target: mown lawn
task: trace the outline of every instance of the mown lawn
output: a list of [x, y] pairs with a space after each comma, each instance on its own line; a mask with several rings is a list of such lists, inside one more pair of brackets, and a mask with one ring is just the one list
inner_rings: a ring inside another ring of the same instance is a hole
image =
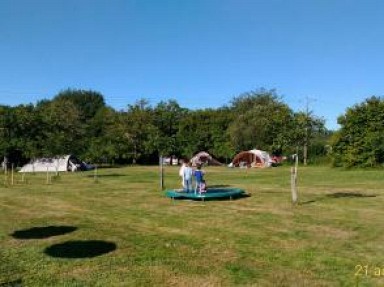
[[[323, 167], [299, 167], [299, 206], [292, 206], [290, 202], [290, 168], [252, 169], [206, 168], [208, 186], [233, 186], [245, 189], [250, 196], [235, 200], [205, 201], [171, 200], [159, 191], [159, 167], [134, 167], [99, 169], [98, 181], [94, 181], [93, 172], [62, 174], [47, 185], [46, 174], [27, 175], [23, 184], [19, 174], [15, 176], [13, 186], [5, 183], [5, 175], [0, 176], [0, 286], [384, 286], [384, 181], [383, 170], [346, 170]], [[167, 188], [179, 188], [178, 167], [165, 167], [165, 184]]]

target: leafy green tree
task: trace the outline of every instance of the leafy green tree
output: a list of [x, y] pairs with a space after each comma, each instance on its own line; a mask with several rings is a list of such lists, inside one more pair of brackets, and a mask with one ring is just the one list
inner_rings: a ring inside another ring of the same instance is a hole
[[12, 123], [8, 128], [9, 136], [9, 142], [11, 146], [9, 153], [19, 156], [18, 160], [22, 160], [25, 157], [35, 154], [34, 145], [35, 141], [39, 139], [39, 134], [40, 128], [39, 126], [41, 123], [35, 113], [33, 105], [19, 105], [11, 109], [12, 117], [11, 119]]
[[68, 89], [63, 91], [56, 95], [52, 101], [71, 101], [79, 112], [79, 120], [82, 122], [87, 122], [93, 118], [100, 109], [106, 107], [105, 102], [103, 95], [98, 92], [90, 90]]
[[[105, 105], [103, 96], [99, 92], [69, 89], [59, 93], [51, 100], [43, 100], [34, 105], [22, 105], [15, 107], [0, 106], [0, 148], [4, 154], [14, 154], [21, 153], [21, 157], [53, 156], [62, 154], [73, 153], [86, 160], [108, 162], [148, 162], [157, 158], [159, 154], [189, 157], [200, 151], [206, 151], [222, 161], [232, 157], [236, 151], [258, 147], [278, 154], [303, 144], [304, 135], [306, 140], [316, 137], [320, 139], [322, 122], [317, 120], [313, 115], [295, 114], [281, 99], [274, 90], [258, 90], [243, 94], [233, 100], [230, 106], [216, 109], [190, 110], [183, 108], [174, 100], [160, 102], [153, 108], [143, 98], [123, 111], [117, 111]], [[372, 138], [371, 143], [376, 145], [381, 139], [377, 136]]]
[[131, 156], [132, 154], [132, 161], [135, 165], [139, 160], [143, 158], [149, 153], [153, 151], [153, 140], [156, 136], [158, 132], [156, 128], [153, 123], [153, 111], [151, 106], [149, 106], [148, 101], [142, 98], [133, 105], [129, 105], [127, 111], [121, 113], [120, 118], [121, 129], [123, 130], [124, 138], [127, 144], [132, 147]]
[[232, 119], [231, 115], [228, 110], [222, 109], [215, 110], [213, 109], [206, 109], [204, 110], [191, 111], [180, 121], [180, 129], [178, 135], [182, 148], [182, 155], [188, 158], [201, 151], [206, 151], [220, 159], [230, 158], [233, 152], [230, 143], [229, 136], [227, 132], [228, 127]]
[[60, 99], [55, 101], [40, 103], [37, 110], [41, 119], [41, 138], [39, 139], [38, 148], [39, 152], [36, 156], [51, 156], [67, 154], [72, 154], [70, 153], [78, 154], [82, 149], [82, 139], [84, 138], [85, 134], [83, 127], [79, 124], [80, 120], [80, 113], [76, 106], [69, 99]]
[[39, 138], [40, 124], [39, 120], [35, 113], [33, 105], [20, 105], [15, 107], [8, 107], [4, 106], [0, 107], [0, 131], [1, 135], [0, 140], [0, 148], [2, 156], [7, 156], [10, 162], [16, 164], [22, 163], [28, 157], [35, 155], [35, 141]]
[[8, 153], [11, 148], [10, 137], [10, 132], [12, 127], [11, 122], [10, 115], [11, 117], [11, 108], [8, 106], [0, 106], [0, 136], [1, 134], [0, 141], [0, 148], [2, 156], [1, 160], [2, 162], [3, 157], [7, 157]]
[[157, 130], [157, 133], [153, 134], [154, 138], [149, 141], [153, 144], [153, 151], [158, 151], [160, 154], [172, 156], [180, 156], [182, 143], [177, 136], [178, 134], [180, 122], [185, 115], [187, 111], [186, 109], [180, 107], [176, 100], [170, 100], [166, 102], [163, 101], [157, 104], [153, 111], [153, 123]]
[[380, 165], [384, 163], [384, 99], [374, 96], [367, 99], [363, 102], [347, 109], [346, 113], [338, 118], [338, 122], [341, 128], [333, 137], [332, 150], [333, 162], [335, 166], [356, 167], [371, 167]]
[[68, 89], [61, 92], [55, 96], [51, 102], [71, 102], [78, 112], [78, 118], [77, 129], [82, 131], [85, 136], [77, 140], [76, 145], [76, 154], [81, 157], [85, 155], [87, 151], [89, 146], [91, 146], [99, 128], [93, 121], [93, 119], [97, 114], [98, 112], [106, 107], [103, 95], [98, 92], [90, 90], [72, 89]]
[[124, 162], [124, 160], [129, 158], [130, 147], [126, 142], [122, 128], [122, 127], [119, 123], [119, 114], [111, 108], [105, 107], [100, 109], [92, 119], [90, 125], [94, 127], [91, 140], [84, 157], [85, 160], [95, 162], [111, 163], [120, 162]]
[[[291, 141], [291, 148], [287, 150], [291, 153], [297, 153], [297, 147], [300, 154], [301, 154], [300, 158], [310, 157], [310, 155], [318, 155], [321, 149], [323, 150], [324, 156], [326, 152], [325, 147], [327, 142], [324, 138], [328, 132], [325, 128], [325, 123], [323, 119], [318, 117], [314, 116], [312, 112], [298, 112], [294, 113], [293, 124], [291, 130], [290, 143]], [[307, 148], [307, 155], [305, 155], [305, 148]], [[313, 145], [316, 141], [316, 147]], [[319, 140], [323, 138], [323, 141]], [[317, 151], [315, 153], [315, 147]], [[321, 148], [322, 144], [323, 148]]]
[[294, 126], [293, 115], [293, 111], [284, 103], [281, 100], [274, 90], [267, 91], [263, 89], [259, 91], [254, 91], [241, 95], [233, 100], [232, 104], [232, 108], [235, 118], [229, 128], [229, 132], [232, 144], [237, 151], [255, 148], [273, 151], [281, 151], [289, 146], [291, 141], [291, 134]]
[[234, 115], [229, 108], [223, 107], [212, 111], [211, 130], [212, 146], [208, 150], [210, 153], [223, 162], [228, 162], [232, 158], [235, 153], [235, 150], [232, 145], [230, 135], [228, 131], [230, 125], [233, 121]]

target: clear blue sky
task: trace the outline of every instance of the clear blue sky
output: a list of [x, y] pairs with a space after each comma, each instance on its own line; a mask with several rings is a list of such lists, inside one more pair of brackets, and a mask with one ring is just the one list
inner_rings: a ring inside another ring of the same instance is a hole
[[382, 96], [383, 92], [384, 42], [384, 1], [380, 0], [0, 0], [0, 104], [12, 105], [32, 103], [42, 99], [50, 99], [60, 91], [68, 88], [91, 89], [102, 93], [108, 105], [120, 110], [142, 98], [147, 98], [153, 106], [161, 100], [176, 99], [181, 106], [191, 109], [222, 106], [241, 93], [260, 88], [274, 89], [294, 111], [305, 110], [307, 97], [310, 109], [317, 115], [325, 118], [328, 129], [338, 129], [336, 120], [347, 108], [363, 101], [372, 95]]

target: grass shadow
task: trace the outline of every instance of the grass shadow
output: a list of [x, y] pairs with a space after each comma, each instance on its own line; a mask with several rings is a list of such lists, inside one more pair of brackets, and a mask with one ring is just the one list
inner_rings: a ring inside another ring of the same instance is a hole
[[242, 193], [244, 194], [239, 194], [231, 196], [223, 197], [203, 197], [195, 198], [177, 197], [172, 199], [172, 200], [183, 201], [194, 201], [192, 202], [201, 201], [199, 202], [204, 201], [202, 202], [209, 201], [226, 201], [239, 200], [239, 199], [251, 197], [251, 195], [246, 193]]
[[3, 282], [5, 283], [0, 282], [0, 287], [21, 287], [23, 286], [22, 281], [23, 280], [19, 279], [17, 280], [16, 280], [8, 282]]
[[227, 184], [223, 184], [221, 185], [209, 185], [208, 188], [223, 188], [230, 187], [232, 186]]
[[232, 201], [241, 199], [251, 197], [251, 195], [249, 194], [244, 194], [246, 193], [242, 194], [234, 195], [230, 197], [214, 198], [205, 198], [204, 201]]
[[115, 243], [111, 242], [96, 240], [86, 240], [84, 241], [69, 241], [62, 243], [53, 245], [45, 249], [44, 253], [52, 257], [61, 258], [68, 258], [72, 259], [81, 258], [90, 258], [100, 256], [107, 253], [114, 251], [117, 247]]
[[304, 205], [314, 203], [320, 200], [310, 200], [306, 201], [300, 202], [300, 200], [298, 204], [300, 205]]
[[[116, 174], [97, 174], [98, 179], [99, 178], [108, 177], [125, 177], [129, 175], [123, 174], [118, 174], [114, 173]], [[96, 176], [94, 174], [90, 174], [85, 177], [89, 177], [92, 178]]]
[[313, 199], [305, 201], [299, 202], [299, 205], [304, 205], [322, 201], [331, 198], [331, 199], [346, 198], [369, 198], [376, 197], [379, 195], [373, 194], [367, 194], [352, 192], [338, 192], [334, 193], [328, 194], [327, 195]]
[[335, 193], [334, 193], [326, 195], [327, 197], [334, 198], [362, 198], [377, 197], [377, 195], [373, 194], [367, 194], [352, 192], [337, 192]]
[[49, 238], [49, 237], [62, 235], [73, 232], [78, 229], [76, 228], [78, 227], [70, 226], [48, 226], [44, 227], [35, 227], [28, 229], [21, 230], [15, 231], [11, 234], [11, 236], [17, 239], [42, 239]]

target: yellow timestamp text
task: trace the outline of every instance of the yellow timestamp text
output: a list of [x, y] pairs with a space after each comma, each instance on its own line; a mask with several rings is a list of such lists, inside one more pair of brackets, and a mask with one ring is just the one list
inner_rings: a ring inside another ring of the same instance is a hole
[[356, 265], [355, 266], [355, 276], [378, 277], [384, 277], [384, 266], [371, 265], [367, 265], [360, 264]]

